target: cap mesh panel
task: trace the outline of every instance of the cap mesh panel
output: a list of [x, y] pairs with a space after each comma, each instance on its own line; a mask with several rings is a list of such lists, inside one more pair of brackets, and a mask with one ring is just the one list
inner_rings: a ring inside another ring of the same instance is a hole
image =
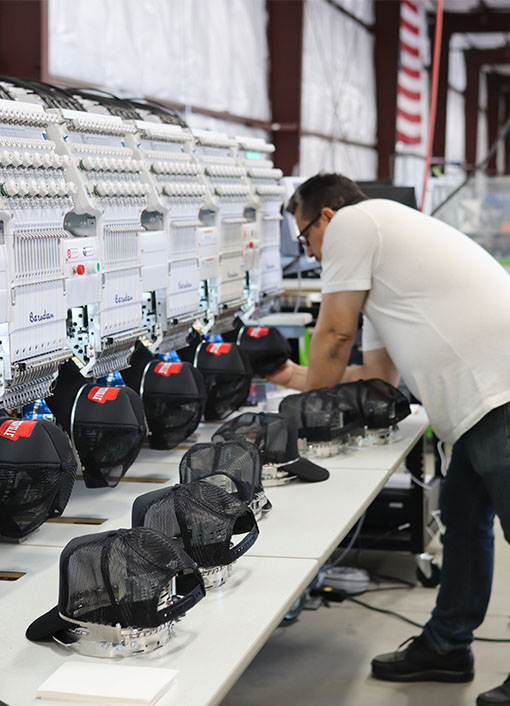
[[341, 398], [333, 389], [325, 388], [294, 395], [290, 395], [282, 400], [279, 407], [280, 412], [292, 423], [296, 425], [300, 436], [310, 441], [330, 441], [342, 437], [346, 432], [345, 426], [358, 417], [357, 413], [350, 402]]
[[408, 401], [400, 391], [388, 383], [378, 379], [356, 381], [336, 386], [334, 390], [339, 397], [356, 409], [363, 425], [371, 429], [385, 428], [393, 425], [410, 414], [410, 409]]
[[73, 431], [73, 439], [83, 467], [84, 478], [94, 483], [96, 479], [92, 471], [99, 469], [106, 485], [116, 485], [136, 458], [142, 445], [145, 432], [144, 428], [126, 427], [111, 425], [101, 427], [96, 425], [89, 424], [75, 423]]
[[61, 515], [69, 499], [74, 483], [77, 467], [76, 459], [69, 448], [67, 458], [62, 465], [20, 464], [14, 465], [0, 464], [0, 535], [7, 537], [20, 538], [33, 531], [49, 518]]
[[255, 444], [262, 453], [264, 463], [279, 464], [284, 464], [296, 457], [297, 453], [292, 454], [294, 458], [290, 458], [288, 451], [289, 434], [286, 420], [282, 415], [268, 413], [268, 414], [248, 412], [242, 414], [221, 426], [213, 436], [213, 440], [231, 440], [241, 437]]
[[207, 482], [198, 481], [183, 485], [175, 486], [167, 491], [147, 509], [143, 525], [157, 530], [172, 537], [181, 536], [185, 551], [203, 568], [231, 563], [230, 548], [231, 538], [236, 529], [236, 522], [247, 515], [251, 522], [244, 522], [239, 531], [249, 531], [255, 522], [253, 516], [246, 505], [234, 496]]
[[167, 620], [157, 610], [161, 592], [167, 588], [172, 578], [180, 572], [193, 567], [193, 562], [188, 556], [166, 537], [149, 529], [138, 528], [131, 530], [120, 530], [110, 536], [91, 537], [78, 547], [73, 547], [67, 555], [63, 555], [61, 566], [61, 593], [58, 606], [63, 614], [82, 621], [110, 625], [119, 624], [123, 627], [154, 627]]
[[250, 392], [251, 380], [251, 374], [241, 375], [227, 375], [223, 373], [210, 373], [204, 372], [204, 377], [207, 394], [207, 401], [205, 406], [204, 417], [207, 421], [224, 418], [237, 409], [245, 402]]
[[171, 449], [180, 443], [194, 432], [200, 421], [202, 414], [202, 400], [198, 398], [185, 399], [176, 397], [172, 399], [153, 396], [144, 398], [144, 407], [148, 425], [159, 448]]
[[261, 479], [261, 470], [262, 462], [260, 453], [254, 445], [241, 439], [233, 441], [228, 441], [221, 443], [208, 443], [196, 444], [184, 454], [180, 464], [180, 483], [188, 483], [194, 480], [204, 479], [212, 483], [226, 481], [226, 485], [235, 486], [237, 497], [244, 502], [249, 502], [253, 499], [254, 495], [262, 490]]

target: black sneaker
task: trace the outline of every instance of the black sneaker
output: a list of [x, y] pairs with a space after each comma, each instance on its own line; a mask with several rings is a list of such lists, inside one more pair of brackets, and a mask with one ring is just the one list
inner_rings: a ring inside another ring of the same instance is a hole
[[[452, 682], [465, 682], [470, 681], [474, 678], [473, 656], [470, 648], [463, 648], [444, 655], [439, 654], [428, 647], [423, 638], [421, 636], [411, 638], [403, 643], [396, 652], [379, 655], [372, 660], [372, 675], [377, 679], [400, 682], [427, 681]], [[399, 649], [409, 643], [405, 650]]]
[[499, 686], [486, 692], [481, 693], [477, 698], [476, 706], [510, 706], [510, 674], [505, 681]]

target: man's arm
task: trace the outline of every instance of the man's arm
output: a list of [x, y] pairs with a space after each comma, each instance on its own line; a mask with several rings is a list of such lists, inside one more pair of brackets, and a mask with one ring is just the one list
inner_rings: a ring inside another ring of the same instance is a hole
[[364, 379], [377, 378], [383, 380], [396, 387], [400, 380], [400, 374], [385, 348], [374, 349], [376, 350], [363, 351], [363, 365], [351, 365], [347, 367], [341, 381], [343, 383]]
[[367, 295], [367, 291], [348, 291], [323, 294], [319, 314], [310, 345], [309, 364], [303, 389], [308, 390], [323, 387], [331, 387], [338, 383], [344, 376], [350, 353], [357, 332], [358, 318]]
[[[363, 365], [348, 365], [342, 378], [339, 382], [343, 383], [355, 381], [361, 379], [368, 379], [377, 378], [383, 380], [396, 387], [400, 380], [400, 374], [390, 357], [385, 348], [363, 352]], [[266, 376], [270, 382], [294, 389], [304, 391], [306, 383], [308, 368], [297, 364], [292, 361], [288, 360], [280, 369]]]

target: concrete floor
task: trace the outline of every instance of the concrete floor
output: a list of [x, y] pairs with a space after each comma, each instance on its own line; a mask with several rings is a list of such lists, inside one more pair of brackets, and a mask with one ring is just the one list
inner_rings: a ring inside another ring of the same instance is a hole
[[[345, 601], [314, 611], [303, 611], [295, 624], [278, 628], [224, 700], [221, 706], [263, 706], [268, 703], [288, 706], [474, 706], [477, 694], [501, 683], [510, 671], [510, 644], [474, 643], [476, 677], [470, 684], [450, 684], [420, 683], [404, 685], [378, 681], [370, 678], [370, 660], [376, 654], [393, 650], [408, 637], [419, 634], [420, 630], [394, 617], [379, 614]], [[478, 637], [510, 638], [508, 586], [510, 582], [510, 548], [505, 542], [497, 522], [496, 567], [492, 597], [486, 620], [477, 633]], [[436, 590], [419, 586], [411, 589], [365, 593], [359, 598], [370, 604], [400, 612], [419, 623], [425, 622], [434, 604]], [[414, 580], [415, 565], [413, 559], [406, 553], [361, 552], [359, 565], [367, 569], [371, 575], [384, 574]], [[439, 542], [435, 541], [429, 547], [440, 563], [441, 551]], [[354, 565], [354, 555], [346, 564]]]

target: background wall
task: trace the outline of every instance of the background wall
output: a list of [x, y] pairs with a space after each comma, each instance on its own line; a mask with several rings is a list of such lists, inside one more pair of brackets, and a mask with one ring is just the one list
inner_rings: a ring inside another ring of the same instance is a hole
[[[263, 120], [270, 120], [267, 73], [266, 5], [264, 0], [49, 0], [49, 75], [62, 78], [69, 82], [83, 82], [103, 87], [121, 95], [134, 97], [147, 96]], [[210, 127], [212, 122], [206, 118], [199, 121], [201, 126]], [[231, 128], [216, 121], [215, 129]]]
[[[318, 134], [301, 137], [300, 174], [309, 175], [321, 170], [344, 172], [352, 178], [367, 179], [375, 178], [377, 171], [377, 155], [375, 150], [377, 117], [375, 94], [374, 37], [369, 31], [349, 17], [341, 13], [328, 0], [309, 0], [305, 5], [303, 46], [301, 126], [303, 131]], [[344, 7], [366, 23], [373, 24], [373, 2], [366, 0], [359, 2], [355, 0], [337, 0], [337, 4]], [[326, 135], [331, 139], [325, 139], [317, 135]]]

